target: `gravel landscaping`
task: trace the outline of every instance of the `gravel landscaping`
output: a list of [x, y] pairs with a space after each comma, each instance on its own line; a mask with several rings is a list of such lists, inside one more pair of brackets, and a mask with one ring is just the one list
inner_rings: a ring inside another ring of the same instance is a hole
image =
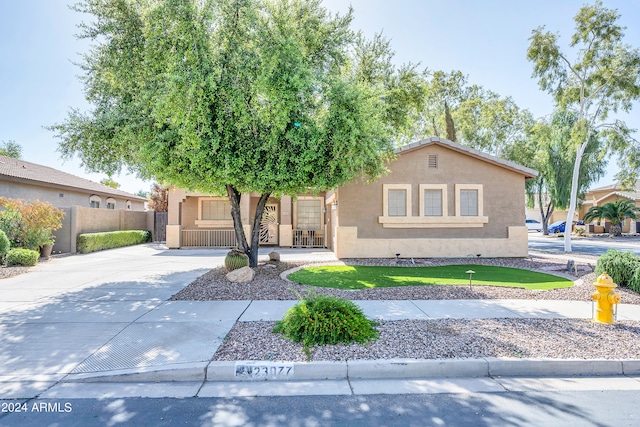
[[[476, 264], [523, 268], [570, 277], [578, 282], [570, 288], [542, 291], [536, 291], [504, 287], [482, 286], [474, 286], [469, 290], [468, 277], [461, 278], [461, 285], [431, 286], [406, 286], [391, 288], [381, 288], [362, 290], [342, 290], [327, 288], [320, 288], [292, 283], [279, 277], [284, 272], [309, 263], [297, 263], [273, 262], [261, 263], [256, 269], [256, 276], [251, 283], [232, 283], [225, 278], [226, 272], [224, 268], [216, 268], [201, 276], [181, 291], [172, 297], [171, 300], [295, 300], [309, 289], [319, 294], [327, 294], [353, 300], [413, 300], [486, 299], [582, 300], [589, 301], [596, 275], [592, 272], [595, 267], [596, 259], [590, 264], [579, 264], [578, 277], [566, 275], [566, 264], [550, 258], [532, 257], [527, 259], [513, 258], [501, 259], [475, 258], [414, 260], [417, 266], [432, 266], [452, 264]], [[350, 265], [395, 265], [395, 260], [377, 259], [344, 259], [344, 263]], [[620, 287], [623, 303], [640, 304], [640, 295]]]
[[[592, 323], [588, 320], [569, 319], [444, 319], [419, 321], [413, 320], [379, 322], [377, 328], [380, 332], [380, 339], [364, 345], [358, 344], [313, 347], [311, 351], [311, 361], [337, 361], [406, 358], [430, 359], [499, 357], [536, 358], [607, 359], [640, 359], [640, 322], [627, 321], [612, 326]], [[213, 360], [256, 360], [307, 361], [302, 345], [271, 332], [275, 322], [238, 322], [229, 333], [222, 345], [214, 355]]]
[[[311, 352], [311, 360], [341, 361], [354, 359], [518, 357], [523, 358], [640, 359], [640, 322], [622, 321], [615, 325], [599, 325], [583, 319], [445, 319], [441, 320], [424, 320], [384, 321], [379, 323], [380, 339], [365, 345], [358, 344], [314, 347]], [[595, 257], [593, 263], [579, 264], [576, 285], [570, 288], [542, 291], [538, 291], [492, 286], [474, 286], [470, 290], [468, 284], [441, 286], [417, 286], [349, 291], [305, 286], [292, 283], [280, 277], [281, 273], [302, 266], [296, 263], [274, 262], [262, 263], [256, 270], [256, 278], [249, 284], [232, 283], [226, 280], [224, 268], [215, 268], [197, 279], [170, 299], [175, 300], [294, 300], [311, 288], [319, 294], [329, 294], [353, 300], [506, 299], [565, 300], [589, 301], [593, 290]], [[268, 360], [301, 361], [307, 360], [301, 344], [291, 342], [280, 335], [271, 332], [275, 322], [237, 322], [214, 355], [213, 360]], [[479, 264], [523, 268], [566, 276], [566, 262], [550, 258], [532, 257], [524, 259], [414, 259], [417, 266], [457, 264]], [[395, 260], [377, 260], [343, 260], [347, 265], [395, 265]], [[623, 304], [640, 304], [640, 294], [619, 287]]]
[[14, 266], [8, 267], [0, 266], [0, 280], [6, 278], [12, 277], [21, 274], [25, 273], [28, 271], [28, 267], [20, 266]]

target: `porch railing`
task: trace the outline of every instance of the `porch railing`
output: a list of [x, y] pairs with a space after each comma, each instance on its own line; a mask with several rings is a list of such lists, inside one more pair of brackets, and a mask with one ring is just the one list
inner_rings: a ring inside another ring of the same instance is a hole
[[237, 243], [234, 230], [228, 230], [182, 230], [182, 247], [201, 247], [224, 248], [229, 248], [236, 247]]
[[326, 247], [325, 244], [325, 234], [320, 230], [311, 230], [293, 229], [293, 247], [301, 247], [322, 248]]

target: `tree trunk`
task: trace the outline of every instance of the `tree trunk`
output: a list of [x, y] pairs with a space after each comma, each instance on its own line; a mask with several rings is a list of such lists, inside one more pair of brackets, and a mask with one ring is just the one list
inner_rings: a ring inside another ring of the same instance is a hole
[[577, 152], [573, 170], [570, 203], [566, 221], [564, 237], [564, 252], [572, 252], [571, 239], [571, 234], [573, 223], [573, 219], [575, 212], [577, 201], [578, 184], [581, 161], [591, 134], [591, 132], [588, 132], [584, 142], [579, 146]]
[[231, 205], [231, 215], [233, 220], [236, 239], [240, 250], [247, 254], [249, 258], [249, 266], [253, 268], [257, 267], [258, 261], [260, 226], [261, 221], [266, 204], [270, 196], [270, 192], [261, 195], [256, 208], [251, 236], [251, 245], [248, 244], [244, 231], [242, 221], [240, 209], [241, 193], [236, 190], [233, 185], [226, 185], [227, 192]]
[[226, 187], [231, 206], [231, 215], [233, 220], [234, 228], [238, 249], [248, 254], [249, 248], [243, 228], [240, 209], [241, 193], [236, 190], [232, 185], [227, 184]]
[[437, 127], [436, 124], [435, 118], [432, 118], [432, 124], [433, 132], [434, 136], [439, 137], [439, 132]]
[[622, 236], [622, 227], [620, 224], [616, 225], [611, 224], [609, 231], [610, 238], [611, 237], [618, 237]]
[[445, 110], [445, 115], [446, 129], [447, 137], [450, 141], [457, 142], [456, 139], [457, 139], [456, 134], [454, 122], [452, 117], [451, 114], [448, 104], [445, 102], [444, 106]]
[[549, 233], [548, 231], [549, 219], [553, 213], [555, 208], [553, 203], [549, 203], [548, 207], [547, 205], [546, 213], [543, 207], [542, 197], [539, 191], [539, 202], [542, 224], [542, 229], [543, 235], [548, 235]]
[[535, 191], [537, 187], [536, 193], [538, 197], [538, 204], [540, 212], [541, 222], [542, 231], [543, 235], [548, 235], [548, 228], [549, 220], [555, 209], [555, 205], [551, 202], [545, 207], [543, 198], [543, 194], [546, 190], [545, 191], [544, 178], [539, 177], [535, 182], [536, 183], [534, 189]]
[[257, 267], [258, 261], [258, 256], [260, 236], [260, 229], [262, 217], [265, 209], [266, 204], [270, 196], [270, 193], [266, 193], [261, 195], [257, 205], [252, 229], [251, 238], [251, 247], [250, 252], [246, 254], [249, 256], [250, 267]]

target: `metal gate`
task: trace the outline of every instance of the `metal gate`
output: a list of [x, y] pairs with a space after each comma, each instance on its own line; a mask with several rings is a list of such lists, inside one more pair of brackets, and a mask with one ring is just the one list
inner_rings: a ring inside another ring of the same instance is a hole
[[260, 226], [260, 244], [275, 245], [278, 243], [278, 204], [267, 204], [265, 207]]
[[153, 238], [154, 242], [166, 242], [166, 227], [168, 223], [168, 212], [154, 212], [154, 225]]

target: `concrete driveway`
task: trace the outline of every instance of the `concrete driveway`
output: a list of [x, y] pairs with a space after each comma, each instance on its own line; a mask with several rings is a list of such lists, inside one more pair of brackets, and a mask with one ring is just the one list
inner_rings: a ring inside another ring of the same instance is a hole
[[118, 337], [127, 340], [130, 348], [134, 348], [135, 335], [130, 339], [122, 332], [146, 314], [160, 306], [171, 296], [204, 272], [221, 263], [226, 251], [169, 251], [157, 245], [142, 245], [125, 248], [52, 259], [33, 268], [27, 273], [0, 281], [0, 395], [21, 396], [28, 397], [58, 381], [75, 369], [103, 346]]
[[[94, 373], [161, 366], [165, 367], [201, 364], [197, 369], [204, 368], [226, 334], [251, 301], [205, 302], [188, 301], [168, 302], [169, 298], [205, 272], [223, 264], [226, 249], [168, 250], [163, 245], [147, 244], [86, 254], [57, 258], [39, 264], [25, 274], [0, 280], [0, 398], [32, 397], [71, 374]], [[335, 259], [330, 251], [284, 251], [281, 258]], [[260, 253], [263, 258], [272, 249], [264, 248]]]

